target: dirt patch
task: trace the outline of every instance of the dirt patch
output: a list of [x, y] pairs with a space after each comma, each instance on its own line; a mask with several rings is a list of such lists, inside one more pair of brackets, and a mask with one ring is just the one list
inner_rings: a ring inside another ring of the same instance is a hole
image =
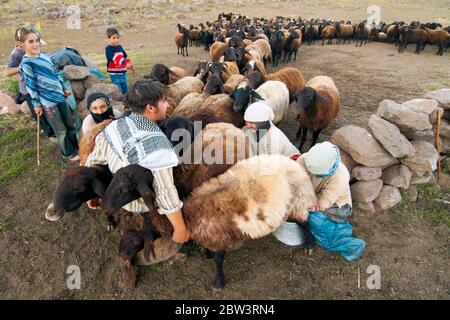
[[[133, 290], [126, 289], [117, 261], [118, 239], [117, 230], [108, 234], [104, 217], [83, 207], [76, 212], [68, 214], [60, 221], [53, 223], [44, 219], [43, 213], [57, 185], [64, 167], [60, 165], [55, 145], [44, 141], [43, 166], [36, 168], [31, 158], [27, 170], [16, 179], [0, 187], [1, 201], [4, 205], [0, 218], [5, 222], [0, 230], [0, 298], [117, 299], [322, 299], [429, 298], [448, 299], [450, 290], [449, 268], [450, 262], [448, 250], [450, 243], [448, 226], [438, 221], [433, 223], [419, 215], [408, 215], [400, 209], [370, 214], [356, 210], [351, 221], [357, 236], [367, 241], [367, 248], [362, 258], [354, 262], [348, 262], [319, 248], [311, 257], [304, 254], [303, 249], [286, 247], [271, 236], [257, 241], [248, 242], [240, 249], [227, 255], [225, 259], [226, 288], [220, 292], [212, 292], [211, 285], [214, 274], [214, 264], [188, 245], [176, 259], [152, 266], [140, 267], [138, 286]], [[436, 47], [429, 47], [418, 57], [410, 48], [401, 56], [391, 44], [372, 43], [359, 49], [351, 45], [319, 45], [302, 46], [296, 62], [289, 64], [298, 67], [307, 79], [320, 75], [328, 75], [334, 79], [342, 95], [342, 110], [330, 128], [322, 133], [320, 140], [326, 140], [334, 130], [349, 123], [365, 127], [370, 114], [375, 113], [380, 101], [387, 98], [402, 102], [408, 99], [422, 97], [425, 91], [450, 86], [450, 67], [447, 54], [441, 57], [435, 55]], [[153, 64], [159, 62], [184, 67], [192, 73], [198, 60], [209, 58], [203, 48], [189, 48], [189, 58], [177, 57], [174, 42], [175, 21], [138, 21], [141, 25], [123, 30], [124, 46], [137, 65], [139, 76], [147, 73]], [[43, 21], [49, 51], [64, 45], [73, 45], [104, 67], [103, 49], [106, 42], [103, 26], [92, 26], [87, 30], [62, 30], [65, 21]], [[365, 5], [342, 6], [339, 0], [326, 9], [306, 0], [301, 8], [303, 16], [355, 19], [365, 15]], [[449, 14], [438, 7], [425, 10], [415, 7], [406, 8], [381, 2], [387, 17], [382, 20], [433, 20], [440, 17], [449, 18]], [[219, 11], [236, 10], [227, 4], [217, 10], [207, 7], [184, 15], [189, 18], [180, 22], [198, 23], [213, 19]], [[260, 16], [290, 15], [293, 3], [271, 3], [261, 8]], [[69, 290], [66, 285], [67, 269], [71, 264], [81, 267], [81, 290]], [[366, 285], [369, 275], [366, 271], [370, 265], [379, 265], [381, 272], [381, 290], [369, 290]], [[280, 123], [280, 128], [298, 145], [295, 134], [299, 126], [291, 114]], [[10, 46], [2, 45], [1, 56], [4, 61], [13, 45], [10, 41]], [[250, 5], [242, 5], [242, 13], [251, 15], [254, 10]], [[425, 206], [427, 201], [424, 197], [417, 206]], [[442, 205], [439, 210], [448, 210], [448, 206]], [[295, 2], [299, 9], [302, 4]]]

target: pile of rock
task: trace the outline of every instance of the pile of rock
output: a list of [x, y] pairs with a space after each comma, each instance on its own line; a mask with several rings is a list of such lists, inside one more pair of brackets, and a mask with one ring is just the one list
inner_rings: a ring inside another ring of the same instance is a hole
[[434, 178], [433, 173], [437, 168], [439, 154], [434, 145], [436, 138], [436, 127], [438, 110], [441, 118], [441, 147], [439, 151], [446, 151], [450, 149], [450, 88], [426, 94], [426, 99], [415, 99], [399, 104], [391, 100], [383, 100], [380, 104], [377, 113], [371, 116], [368, 122], [369, 131], [365, 128], [349, 125], [341, 128], [334, 132], [331, 139], [340, 149], [342, 160], [351, 173], [352, 180], [351, 189], [353, 200], [361, 203], [361, 208], [368, 211], [383, 210], [394, 206], [401, 201], [401, 194], [399, 188], [408, 189], [417, 184], [433, 182]]
[[68, 80], [70, 81], [74, 95], [77, 101], [79, 114], [82, 119], [88, 114], [86, 98], [94, 92], [100, 92], [106, 94], [109, 98], [114, 108], [120, 111], [125, 110], [122, 102], [122, 95], [116, 85], [106, 83], [98, 78], [97, 76], [91, 74], [89, 68], [81, 66], [69, 65], [64, 68], [64, 73]]

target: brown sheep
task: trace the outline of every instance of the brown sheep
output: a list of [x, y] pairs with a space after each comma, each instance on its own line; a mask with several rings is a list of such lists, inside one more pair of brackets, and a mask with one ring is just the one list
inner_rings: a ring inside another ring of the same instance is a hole
[[[193, 141], [188, 149], [183, 154], [180, 165], [174, 168], [174, 177], [177, 188], [179, 189], [182, 197], [187, 197], [193, 190], [204, 182], [223, 173], [233, 165], [239, 161], [248, 158], [250, 154], [249, 143], [248, 137], [246, 137], [242, 130], [228, 123], [209, 123]], [[208, 164], [203, 161], [193, 161], [199, 157], [201, 157], [206, 148], [210, 150], [221, 150], [222, 159], [218, 159], [220, 163]]]
[[272, 58], [272, 52], [269, 41], [262, 39], [260, 39], [255, 41], [251, 44], [247, 46], [246, 45], [245, 51], [249, 54], [254, 58], [259, 59], [261, 62], [262, 60], [265, 66], [268, 60], [269, 62]]
[[192, 121], [202, 121], [202, 129], [209, 123], [223, 122], [232, 124], [238, 128], [242, 128], [245, 124], [242, 113], [233, 111], [234, 101], [226, 94], [216, 94], [218, 95], [213, 95], [206, 98], [201, 107], [193, 113], [186, 117]]
[[176, 35], [175, 38], [175, 42], [177, 46], [177, 53], [179, 56], [180, 52], [180, 48], [183, 56], [184, 57], [186, 51], [186, 56], [188, 56], [188, 50], [189, 30], [183, 27], [179, 26], [179, 31]]
[[168, 87], [167, 92], [167, 96], [173, 100], [175, 108], [185, 96], [190, 93], [195, 92], [201, 93], [203, 88], [204, 84], [198, 77], [187, 76], [179, 80], [173, 84]]
[[[224, 173], [205, 182], [200, 186], [194, 189], [184, 203], [183, 214], [187, 227], [191, 232], [191, 239], [208, 249], [215, 252], [216, 274], [213, 284], [214, 289], [223, 289], [224, 283], [223, 262], [226, 251], [231, 251], [240, 241], [261, 238], [273, 232], [287, 219], [291, 219], [302, 225], [308, 220], [308, 210], [318, 202], [310, 178], [305, 168], [297, 162], [281, 155], [261, 155], [240, 161], [230, 168]], [[154, 181], [150, 171], [137, 165], [131, 165], [118, 171], [105, 194], [104, 208], [108, 212], [113, 212], [125, 204], [132, 201], [137, 197], [143, 197], [147, 205], [153, 207], [155, 196], [150, 187]], [[151, 218], [156, 230], [162, 235], [171, 233], [171, 228], [165, 216], [156, 214]]]
[[226, 61], [224, 63], [225, 67], [226, 66], [222, 72], [223, 82], [225, 82], [233, 75], [239, 75], [240, 73], [239, 68], [236, 62]]
[[[428, 28], [423, 29], [426, 31], [427, 35], [427, 41], [426, 43], [436, 45], [438, 46], [438, 50], [436, 54], [442, 56], [446, 47], [447, 42], [450, 41], [450, 34], [446, 31], [440, 28], [435, 30], [430, 29]], [[425, 45], [424, 43], [422, 50], [424, 49]]]
[[338, 38], [337, 43], [338, 44], [342, 43], [341, 42], [342, 39], [344, 45], [348, 39], [348, 41], [349, 45], [353, 34], [353, 26], [350, 24], [348, 24], [338, 23], [336, 29]]
[[399, 41], [398, 52], [403, 53], [409, 43], [416, 43], [416, 49], [414, 53], [419, 54], [422, 49], [426, 44], [428, 40], [428, 35], [426, 31], [422, 29], [411, 29], [408, 25], [404, 25], [399, 28]]
[[333, 26], [326, 26], [322, 31], [321, 36], [323, 40], [322, 42], [322, 46], [323, 46], [326, 39], [328, 39], [327, 45], [328, 44], [332, 44], [332, 42], [336, 34], [336, 28]]
[[302, 152], [302, 148], [306, 140], [308, 129], [313, 131], [313, 138], [311, 146], [315, 145], [321, 131], [324, 129], [328, 128], [339, 112], [340, 106], [340, 94], [333, 80], [326, 76], [316, 76], [307, 82], [304, 88], [297, 93], [294, 98], [295, 102], [295, 109], [298, 114], [297, 118], [299, 122], [299, 129], [296, 136], [299, 137], [301, 131], [301, 141], [298, 149]]
[[172, 72], [169, 73], [169, 84], [172, 84], [181, 79], [187, 76], [189, 76], [188, 75], [187, 71], [183, 68], [175, 66], [172, 66], [168, 69]]
[[102, 132], [106, 126], [110, 124], [113, 120], [110, 119], [94, 125], [86, 134], [83, 134], [80, 140], [79, 146], [80, 166], [84, 166], [88, 157], [94, 149], [95, 145], [95, 140], [98, 134]]
[[292, 30], [289, 35], [285, 37], [285, 41], [283, 49], [284, 51], [284, 58], [283, 62], [288, 62], [292, 59], [292, 54], [294, 54], [294, 61], [296, 60], [296, 56], [302, 40], [302, 36], [301, 32], [297, 32], [296, 30]]
[[222, 57], [228, 47], [226, 43], [218, 42], [216, 42], [212, 44], [210, 48], [210, 54], [212, 61], [217, 62], [219, 61], [220, 57]]
[[247, 74], [251, 74], [253, 72], [257, 71], [265, 75], [267, 72], [263, 62], [261, 60], [248, 56], [248, 61], [242, 70], [241, 73], [245, 75]]
[[237, 85], [243, 81], [245, 77], [244, 76], [240, 74], [235, 74], [237, 75], [231, 75], [225, 83], [224, 85], [224, 89], [225, 93], [229, 94], [234, 90]]
[[175, 116], [179, 116], [188, 117], [199, 109], [200, 109], [204, 102], [208, 96], [208, 95], [204, 93], [200, 93], [194, 92], [185, 96], [180, 102], [174, 111], [171, 115], [172, 117]]
[[220, 94], [225, 93], [224, 86], [220, 76], [214, 74], [209, 76], [205, 85], [203, 89], [203, 93], [210, 95]]
[[301, 72], [296, 68], [292, 67], [288, 67], [280, 70], [274, 73], [265, 75], [266, 80], [277, 80], [285, 83], [289, 91], [289, 95], [291, 99], [300, 89], [301, 91], [305, 85], [305, 80]]

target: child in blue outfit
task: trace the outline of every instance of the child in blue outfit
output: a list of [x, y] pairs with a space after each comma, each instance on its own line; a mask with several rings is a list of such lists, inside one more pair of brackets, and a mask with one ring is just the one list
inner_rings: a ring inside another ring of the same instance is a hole
[[32, 100], [32, 104], [37, 115], [44, 116], [53, 129], [59, 144], [63, 157], [71, 161], [78, 161], [79, 157], [77, 153], [78, 146], [77, 137], [77, 131], [74, 124], [78, 115], [70, 109], [66, 103], [66, 96], [70, 95], [71, 91], [66, 88], [63, 81], [56, 72], [54, 65], [46, 54], [40, 52], [40, 39], [38, 34], [33, 30], [21, 28], [19, 36], [22, 41], [25, 54], [19, 68], [25, 83], [26, 89], [30, 95]]
[[126, 73], [129, 68], [134, 74], [135, 70], [134, 66], [131, 62], [122, 46], [120, 44], [120, 36], [118, 30], [114, 28], [107, 28], [107, 36], [109, 40], [110, 44], [105, 48], [106, 57], [107, 61], [107, 71], [109, 74], [113, 83], [117, 86], [122, 94], [125, 94], [128, 90], [128, 86]]

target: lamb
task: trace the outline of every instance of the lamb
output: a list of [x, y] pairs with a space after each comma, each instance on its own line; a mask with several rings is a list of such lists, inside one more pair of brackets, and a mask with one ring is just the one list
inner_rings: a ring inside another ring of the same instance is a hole
[[298, 113], [297, 119], [298, 119], [300, 125], [296, 136], [299, 137], [301, 131], [301, 141], [299, 147], [301, 152], [307, 136], [307, 130], [309, 129], [313, 131], [313, 138], [311, 146], [315, 145], [321, 131], [327, 128], [338, 114], [340, 107], [340, 94], [334, 82], [331, 78], [324, 76], [316, 76], [307, 82], [304, 89], [298, 92], [295, 96], [295, 109]]
[[210, 54], [212, 61], [217, 62], [218, 62], [221, 56], [223, 56], [227, 48], [228, 47], [226, 43], [219, 42], [215, 42], [211, 45], [210, 50]]
[[179, 31], [176, 35], [175, 38], [175, 42], [177, 46], [177, 53], [179, 56], [180, 52], [180, 48], [183, 56], [184, 57], [186, 51], [186, 56], [188, 56], [188, 46], [189, 34], [190, 34], [189, 30], [183, 27], [182, 27], [178, 24]]
[[253, 90], [247, 82], [241, 83], [230, 95], [234, 100], [233, 111], [245, 113], [245, 110], [252, 100], [264, 100], [273, 110], [275, 116], [273, 122], [276, 124], [282, 120], [289, 106], [289, 93], [288, 89], [284, 83], [280, 81], [272, 81], [272, 80], [264, 83], [255, 90]]
[[272, 51], [269, 42], [263, 39], [260, 39], [255, 41], [251, 44], [247, 46], [246, 45], [245, 51], [254, 58], [261, 60], [266, 66], [266, 62], [271, 60], [272, 56]]
[[227, 61], [225, 62], [212, 62], [208, 63], [207, 68], [207, 73], [219, 75], [222, 80], [224, 83], [228, 80], [231, 75], [238, 75], [239, 73], [239, 69], [236, 63], [234, 62]]
[[288, 67], [280, 70], [274, 73], [265, 75], [266, 80], [277, 80], [283, 82], [287, 87], [289, 91], [289, 96], [292, 97], [300, 90], [305, 86], [305, 80], [302, 74], [299, 69], [292, 67]]
[[[318, 202], [310, 179], [307, 172], [299, 163], [281, 155], [259, 155], [239, 162], [218, 177], [210, 179], [192, 191], [188, 198], [184, 202], [183, 214], [187, 226], [191, 231], [191, 239], [208, 249], [215, 252], [216, 274], [213, 283], [213, 288], [219, 290], [224, 287], [223, 263], [226, 251], [231, 250], [239, 242], [245, 240], [259, 239], [273, 232], [288, 218], [302, 224], [308, 220], [308, 210]], [[104, 201], [104, 209], [111, 212], [142, 195], [148, 206], [153, 206], [155, 196], [150, 187], [152, 183], [152, 176], [150, 171], [136, 165], [132, 165], [118, 171], [105, 194]], [[170, 234], [171, 230], [167, 221], [159, 222], [168, 218], [155, 214], [152, 217], [152, 223], [161, 234]], [[162, 230], [163, 226], [170, 230]], [[119, 190], [129, 191], [124, 193]]]
[[183, 97], [190, 93], [194, 92], [201, 93], [203, 88], [204, 84], [198, 77], [187, 76], [170, 85], [167, 91], [167, 96], [174, 100], [175, 106], [179, 104]]

